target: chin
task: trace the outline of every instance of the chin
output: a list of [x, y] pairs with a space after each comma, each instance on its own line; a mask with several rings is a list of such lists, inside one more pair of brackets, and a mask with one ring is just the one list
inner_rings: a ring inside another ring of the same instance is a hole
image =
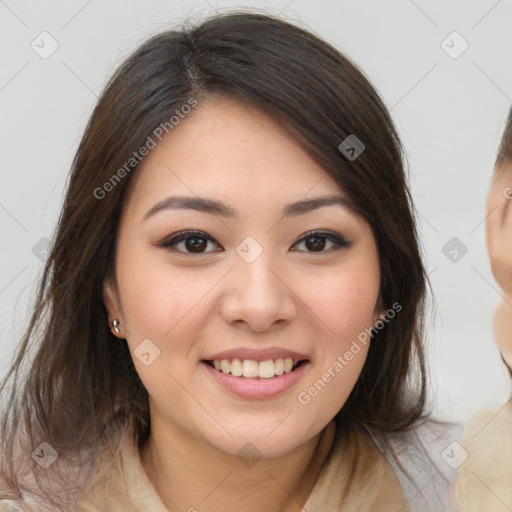
[[[306, 424], [303, 419], [294, 418], [294, 413], [283, 415], [270, 421], [261, 422], [248, 420], [245, 425], [226, 425], [226, 430], [234, 437], [223, 436], [221, 443], [218, 436], [209, 438], [208, 442], [216, 448], [226, 453], [237, 457], [252, 456], [259, 458], [263, 457], [268, 458], [280, 457], [292, 451], [313, 437], [321, 428], [317, 429], [311, 433], [312, 427], [305, 428]], [[301, 426], [300, 432], [296, 426]]]
[[219, 450], [231, 456], [237, 457], [241, 462], [249, 468], [262, 458], [269, 459], [283, 456], [292, 451], [300, 445], [301, 441], [296, 438], [288, 438], [287, 443], [280, 440], [267, 438], [259, 438], [241, 435], [235, 437], [228, 442], [220, 444], [217, 439], [214, 446]]

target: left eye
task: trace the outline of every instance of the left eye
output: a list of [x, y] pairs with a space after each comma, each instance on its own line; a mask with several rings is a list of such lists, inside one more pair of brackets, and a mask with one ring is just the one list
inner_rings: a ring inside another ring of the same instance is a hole
[[[202, 254], [210, 252], [215, 252], [215, 250], [207, 250], [209, 244], [215, 245], [219, 247], [221, 246], [209, 236], [202, 232], [194, 231], [184, 231], [174, 235], [160, 243], [159, 245], [173, 252], [185, 254]], [[327, 252], [344, 248], [348, 248], [352, 243], [342, 236], [329, 232], [323, 232], [315, 231], [307, 234], [295, 243], [293, 247], [303, 244], [306, 248], [306, 252]]]
[[[304, 244], [309, 249], [308, 252], [327, 252], [330, 250], [336, 250], [349, 247], [351, 243], [343, 237], [329, 232], [311, 232], [299, 240], [296, 244]], [[333, 244], [325, 250], [328, 243]]]

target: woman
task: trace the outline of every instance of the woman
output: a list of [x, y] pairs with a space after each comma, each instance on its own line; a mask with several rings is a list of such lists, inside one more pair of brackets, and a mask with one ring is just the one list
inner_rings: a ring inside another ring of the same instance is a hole
[[[75, 158], [63, 210], [30, 325], [9, 375], [16, 383], [3, 426], [5, 503], [22, 495], [26, 506], [84, 510], [262, 510], [375, 510], [454, 510], [451, 468], [437, 460], [449, 441], [440, 425], [427, 421], [423, 326], [427, 277], [420, 256], [412, 205], [404, 173], [400, 141], [388, 113], [374, 88], [352, 62], [314, 35], [269, 15], [237, 13], [213, 17], [193, 29], [161, 33], [143, 44], [117, 71], [97, 104]], [[21, 391], [21, 369], [37, 332], [41, 337]]]
[[[470, 419], [464, 429], [463, 445], [468, 457], [461, 466], [458, 487], [459, 499], [463, 510], [473, 512], [484, 510], [491, 512], [505, 511], [512, 509], [512, 400], [504, 404], [499, 404], [480, 411]], [[493, 324], [496, 339], [504, 361], [512, 375], [512, 181], [512, 109], [511, 107], [495, 164], [495, 169], [487, 200], [486, 235], [487, 248], [493, 274], [501, 290], [501, 298], [494, 315]]]

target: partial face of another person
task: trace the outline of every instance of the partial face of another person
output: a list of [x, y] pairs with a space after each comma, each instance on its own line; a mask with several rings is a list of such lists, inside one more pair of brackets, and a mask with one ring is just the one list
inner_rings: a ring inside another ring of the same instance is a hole
[[[344, 405], [361, 372], [369, 346], [353, 340], [376, 322], [380, 277], [377, 246], [370, 225], [344, 202], [347, 197], [333, 178], [293, 141], [276, 121], [258, 109], [234, 99], [223, 98], [200, 103], [189, 118], [183, 119], [141, 163], [129, 186], [118, 233], [114, 281], [105, 283], [105, 299], [111, 317], [119, 319], [138, 373], [149, 394], [152, 422], [234, 456], [249, 440], [268, 458], [289, 452], [317, 434]], [[328, 197], [340, 200], [322, 204], [310, 201]]]
[[493, 275], [501, 290], [501, 293], [505, 300], [500, 303], [494, 317], [494, 328], [502, 355], [508, 366], [512, 369], [512, 325], [511, 321], [512, 303], [512, 162], [505, 160], [496, 170], [487, 198], [486, 235], [486, 243]]

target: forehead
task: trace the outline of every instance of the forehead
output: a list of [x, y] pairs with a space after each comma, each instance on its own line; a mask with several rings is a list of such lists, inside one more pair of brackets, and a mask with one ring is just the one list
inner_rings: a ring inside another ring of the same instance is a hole
[[201, 103], [193, 112], [163, 138], [141, 163], [130, 183], [130, 201], [143, 202], [145, 207], [174, 193], [189, 195], [216, 197], [243, 211], [245, 206], [267, 207], [269, 203], [282, 205], [305, 197], [328, 193], [347, 197], [339, 185], [289, 134], [276, 120], [261, 110], [247, 103], [231, 98], [219, 98]]

